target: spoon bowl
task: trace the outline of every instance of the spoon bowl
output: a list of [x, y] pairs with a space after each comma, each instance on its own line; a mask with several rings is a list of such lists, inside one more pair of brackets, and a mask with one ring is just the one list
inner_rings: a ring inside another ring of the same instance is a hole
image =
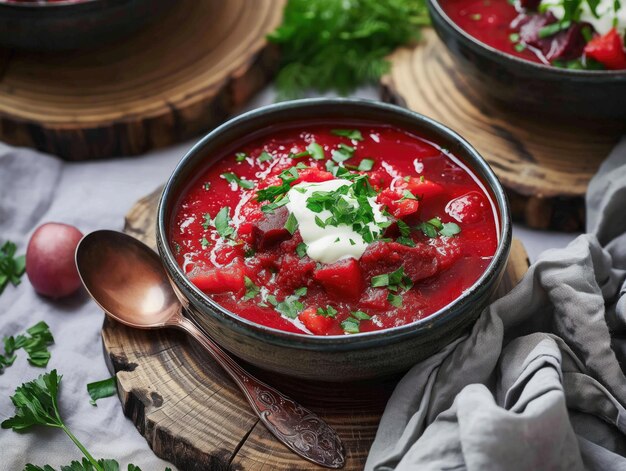
[[181, 314], [181, 305], [175, 294], [159, 259], [150, 248], [143, 244], [135, 243], [136, 239], [119, 232], [108, 230], [100, 230], [86, 235], [79, 244], [76, 251], [76, 262], [82, 282], [89, 294], [106, 313], [117, 321], [134, 328], [156, 328], [175, 324], [176, 316]]
[[141, 242], [125, 234], [108, 230], [101, 230], [85, 235], [76, 248], [76, 263], [80, 277], [88, 293], [110, 317], [130, 327], [145, 329], [175, 327], [188, 333], [224, 368], [244, 394], [252, 408], [271, 433], [295, 453], [312, 462], [330, 468], [344, 467], [345, 459], [343, 444], [334, 430], [320, 418], [291, 399], [249, 374], [219, 346], [184, 315], [184, 309], [173, 288], [157, 254]]

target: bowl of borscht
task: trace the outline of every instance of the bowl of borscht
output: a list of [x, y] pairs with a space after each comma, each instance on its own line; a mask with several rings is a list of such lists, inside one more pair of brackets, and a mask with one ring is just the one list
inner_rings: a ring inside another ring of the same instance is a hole
[[567, 122], [594, 123], [618, 123], [626, 118], [626, 50], [624, 46], [624, 35], [626, 28], [626, 4], [608, 0], [427, 0], [433, 26], [471, 86], [509, 110], [539, 117], [548, 116], [560, 118]]
[[511, 245], [511, 224], [506, 197], [493, 171], [472, 146], [450, 129], [417, 113], [385, 103], [347, 99], [308, 99], [275, 104], [240, 115], [210, 132], [182, 158], [163, 190], [158, 209], [157, 246], [164, 265], [192, 320], [227, 350], [247, 362], [273, 372], [314, 380], [346, 381], [393, 375], [441, 349], [469, 328], [486, 305], [501, 279]]

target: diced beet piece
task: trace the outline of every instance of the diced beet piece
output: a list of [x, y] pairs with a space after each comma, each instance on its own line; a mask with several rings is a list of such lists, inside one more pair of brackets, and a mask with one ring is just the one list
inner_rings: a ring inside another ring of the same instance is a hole
[[421, 199], [430, 199], [438, 195], [443, 193], [444, 189], [442, 186], [435, 182], [417, 177], [409, 177], [408, 181], [403, 180], [399, 183], [398, 188], [409, 190], [412, 194]]
[[307, 308], [299, 314], [299, 318], [308, 330], [317, 335], [324, 335], [329, 333], [336, 321], [332, 318], [317, 314], [316, 308]]
[[561, 31], [555, 34], [544, 38], [540, 37], [540, 31], [545, 27], [556, 23], [559, 21], [550, 11], [542, 14], [522, 15], [513, 21], [513, 27], [519, 27], [520, 41], [530, 46], [540, 50], [546, 59], [550, 61], [559, 59], [564, 60], [574, 59], [581, 56], [586, 43], [582, 31], [583, 27], [590, 27], [589, 23], [575, 23], [566, 30]]
[[322, 285], [328, 294], [336, 298], [354, 301], [358, 300], [361, 296], [364, 288], [363, 278], [359, 264], [354, 258], [350, 258], [322, 267], [315, 271], [314, 275], [314, 279]]
[[402, 267], [404, 268], [404, 273], [414, 282], [434, 275], [438, 270], [438, 261], [435, 248], [427, 244], [419, 243], [414, 247], [410, 247], [394, 242], [375, 242], [368, 247], [360, 259], [361, 266], [368, 279], [376, 275], [390, 273]]
[[417, 212], [419, 208], [419, 201], [412, 199], [404, 199], [402, 192], [389, 189], [386, 189], [377, 195], [377, 202], [382, 205], [386, 206], [389, 212], [395, 217], [399, 219], [408, 216]]
[[279, 270], [276, 279], [277, 284], [283, 289], [290, 291], [307, 286], [312, 277], [317, 263], [308, 257], [300, 258], [294, 253], [284, 253], [281, 258]]
[[335, 178], [330, 172], [313, 167], [307, 168], [298, 170], [298, 178], [292, 184], [292, 186], [299, 183], [304, 182], [316, 183], [321, 182], [332, 180]]
[[624, 41], [615, 28], [612, 28], [609, 32], [602, 36], [598, 36], [594, 38], [585, 46], [584, 51], [587, 57], [591, 58], [603, 64], [608, 70], [619, 70], [626, 69], [626, 54], [624, 50]]
[[464, 223], [477, 223], [485, 220], [489, 213], [490, 209], [488, 203], [485, 198], [481, 193], [475, 191], [471, 191], [448, 202], [445, 209], [446, 213], [457, 221]]
[[289, 210], [283, 206], [267, 214], [261, 219], [253, 223], [252, 233], [253, 235], [253, 244], [256, 250], [261, 250], [266, 249], [278, 243], [291, 237], [289, 231], [284, 227], [289, 215]]
[[388, 290], [383, 288], [373, 288], [366, 291], [366, 297], [360, 301], [359, 305], [361, 309], [368, 310], [374, 309], [375, 310], [381, 310], [389, 308], [389, 303], [387, 299], [388, 294]]
[[208, 294], [218, 294], [230, 292], [238, 293], [245, 289], [245, 285], [243, 264], [238, 260], [228, 266], [219, 268], [203, 269], [194, 270], [189, 275], [190, 281], [200, 290]]
[[444, 270], [450, 267], [455, 261], [459, 259], [462, 253], [462, 248], [457, 238], [453, 236], [454, 237], [442, 237], [432, 238], [428, 240], [429, 245], [435, 248], [435, 255], [438, 261], [438, 271]]

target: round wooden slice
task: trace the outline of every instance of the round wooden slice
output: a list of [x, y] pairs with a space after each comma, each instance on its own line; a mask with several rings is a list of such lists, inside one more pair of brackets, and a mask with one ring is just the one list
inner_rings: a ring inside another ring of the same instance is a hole
[[621, 135], [621, 129], [590, 129], [570, 123], [565, 125], [540, 116], [515, 114], [514, 109], [502, 109], [469, 87], [441, 41], [432, 30], [425, 30], [423, 40], [413, 48], [400, 48], [391, 57], [391, 72], [382, 79], [382, 93], [386, 100], [398, 103], [441, 122], [465, 137], [488, 161], [508, 191], [514, 216], [534, 228], [552, 228], [562, 230], [580, 230], [584, 223], [584, 196], [589, 181]]
[[[124, 412], [133, 422], [158, 456], [170, 461], [182, 470], [232, 469], [237, 470], [317, 470], [321, 469], [299, 458], [274, 438], [252, 412], [239, 390], [219, 366], [188, 338], [176, 331], [149, 331], [133, 330], [113, 321], [105, 320], [102, 333], [105, 355], [112, 373], [117, 374], [118, 390]], [[248, 366], [250, 371], [318, 414], [336, 429], [344, 443], [347, 453], [346, 470], [362, 470], [386, 402], [396, 383], [395, 379], [354, 384], [330, 384], [307, 382], [260, 371]], [[154, 232], [157, 202], [160, 190], [137, 203], [126, 217], [125, 231], [155, 247]], [[505, 294], [516, 284], [528, 268], [527, 255], [521, 243], [515, 239], [505, 275], [498, 296]]]
[[111, 44], [96, 49], [57, 53], [46, 53], [0, 50], [0, 139], [14, 145], [29, 146], [73, 160], [136, 154], [192, 137], [224, 120], [266, 82], [277, 64], [277, 51], [266, 44], [265, 36], [281, 22], [284, 0], [177, 0], [164, 16], [154, 20], [148, 27], [137, 33]]

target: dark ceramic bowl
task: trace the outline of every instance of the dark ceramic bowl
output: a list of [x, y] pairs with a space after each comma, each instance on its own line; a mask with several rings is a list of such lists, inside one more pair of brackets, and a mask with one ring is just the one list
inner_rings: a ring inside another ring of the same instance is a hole
[[596, 120], [617, 122], [626, 119], [626, 71], [585, 71], [562, 69], [524, 60], [500, 51], [479, 41], [464, 31], [451, 20], [437, 0], [428, 0], [428, 7], [434, 28], [440, 38], [445, 44], [460, 67], [471, 86], [492, 99], [508, 110], [526, 112], [538, 117], [548, 115], [570, 121], [592, 121]]
[[[240, 115], [212, 131], [191, 149], [179, 163], [166, 185], [159, 202], [157, 229], [158, 251], [166, 269], [184, 303], [188, 305], [188, 315], [217, 342], [235, 355], [256, 366], [279, 373], [308, 379], [332, 381], [349, 381], [385, 376], [404, 371], [417, 362], [431, 355], [456, 338], [475, 321], [499, 283], [508, 257], [511, 241], [511, 226], [508, 204], [503, 190], [493, 171], [475, 149], [456, 133], [429, 118], [396, 106], [371, 101], [342, 99], [307, 99], [271, 105]], [[219, 158], [235, 143], [239, 144], [295, 122], [325, 119], [356, 119], [364, 122], [383, 123], [405, 128], [446, 148], [468, 165], [490, 191], [500, 216], [500, 242], [493, 260], [478, 281], [454, 302], [427, 318], [402, 326], [379, 331], [349, 335], [317, 336], [284, 332], [248, 321], [223, 308], [189, 282], [175, 261], [168, 240], [175, 209], [181, 195], [202, 170]]]
[[45, 51], [79, 49], [86, 48], [108, 43], [126, 35], [142, 27], [162, 13], [167, 7], [175, 3], [168, 0], [95, 0], [61, 1], [49, 3], [7, 2], [0, 0], [0, 45], [4, 47]]

